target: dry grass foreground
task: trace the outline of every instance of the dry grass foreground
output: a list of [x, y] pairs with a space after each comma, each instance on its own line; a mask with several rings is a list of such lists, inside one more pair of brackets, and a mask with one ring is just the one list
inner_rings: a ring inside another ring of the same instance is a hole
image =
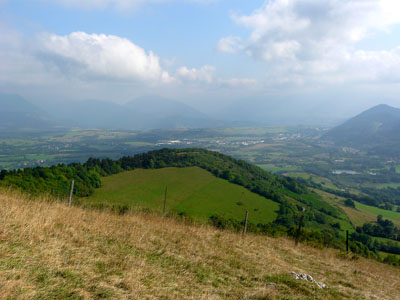
[[[277, 239], [251, 235], [242, 236], [237, 234], [219, 231], [207, 226], [186, 225], [177, 221], [148, 214], [132, 213], [122, 216], [106, 212], [91, 211], [46, 201], [33, 201], [9, 191], [0, 191], [0, 299], [304, 299], [400, 299], [400, 269], [365, 259], [352, 260], [340, 255], [338, 251], [327, 249], [321, 250], [303, 245], [293, 248], [293, 241], [282, 238]], [[315, 287], [314, 283], [292, 279], [290, 271], [311, 274], [316, 280], [327, 284], [329, 288], [324, 290]]]

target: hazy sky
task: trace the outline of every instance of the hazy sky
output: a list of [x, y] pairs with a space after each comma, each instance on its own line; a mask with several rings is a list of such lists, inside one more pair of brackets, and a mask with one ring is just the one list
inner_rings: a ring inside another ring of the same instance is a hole
[[[323, 101], [332, 101], [378, 102], [400, 103], [400, 1], [396, 0], [204, 0], [0, 0], [0, 92], [18, 93], [28, 98], [51, 98], [73, 99], [96, 98], [122, 102], [145, 94], [157, 94], [199, 104], [253, 97], [273, 98], [277, 95], [301, 95]], [[341, 99], [325, 96], [335, 92], [340, 93]]]

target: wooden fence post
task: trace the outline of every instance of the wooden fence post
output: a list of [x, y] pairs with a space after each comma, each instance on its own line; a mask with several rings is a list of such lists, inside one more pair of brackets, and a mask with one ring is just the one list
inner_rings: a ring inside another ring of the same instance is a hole
[[243, 230], [243, 234], [246, 234], [247, 230], [248, 215], [248, 211], [246, 211], [245, 218], [244, 226]]
[[296, 247], [298, 244], [301, 232], [302, 223], [304, 218], [304, 215], [302, 215], [300, 219], [298, 229], [296, 234], [295, 243]]
[[71, 183], [70, 191], [69, 200], [69, 206], [73, 205], [72, 204], [72, 198], [74, 187], [74, 180], [72, 180]]
[[348, 254], [349, 250], [349, 232], [350, 231], [346, 230], [346, 251]]
[[163, 215], [165, 215], [166, 208], [167, 194], [167, 187], [166, 185], [165, 192], [164, 202], [163, 209]]

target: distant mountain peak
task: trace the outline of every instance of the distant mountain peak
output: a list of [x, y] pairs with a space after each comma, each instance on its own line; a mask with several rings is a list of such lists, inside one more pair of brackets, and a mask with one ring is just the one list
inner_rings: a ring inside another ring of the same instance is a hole
[[391, 112], [396, 111], [400, 111], [400, 109], [398, 108], [393, 107], [386, 104], [380, 104], [371, 108], [364, 112], [368, 112], [385, 111]]
[[395, 108], [393, 107], [383, 103], [382, 103], [380, 104], [379, 104], [371, 108], [372, 109], [384, 108], [386, 109], [391, 108]]
[[344, 123], [330, 130], [322, 139], [333, 141], [336, 145], [343, 145], [352, 146], [358, 148], [370, 148], [385, 145], [392, 145], [398, 142], [400, 143], [400, 136], [398, 133], [400, 129], [400, 109], [384, 104], [380, 104], [369, 109], [350, 119]]
[[33, 104], [26, 100], [22, 97], [18, 95], [12, 94], [6, 94], [0, 93], [0, 130], [4, 130], [8, 131], [13, 130], [27, 130], [48, 129], [55, 125], [53, 122], [49, 121], [48, 116], [43, 111]]

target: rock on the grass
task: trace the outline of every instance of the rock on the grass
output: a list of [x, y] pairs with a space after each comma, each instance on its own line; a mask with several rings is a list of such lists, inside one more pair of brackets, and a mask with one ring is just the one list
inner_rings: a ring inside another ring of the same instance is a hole
[[323, 288], [324, 289], [328, 287], [324, 284], [325, 283], [315, 281], [313, 277], [310, 275], [304, 273], [300, 273], [292, 272], [292, 276], [295, 280], [299, 280], [299, 279], [312, 282], [316, 284], [319, 288]]

